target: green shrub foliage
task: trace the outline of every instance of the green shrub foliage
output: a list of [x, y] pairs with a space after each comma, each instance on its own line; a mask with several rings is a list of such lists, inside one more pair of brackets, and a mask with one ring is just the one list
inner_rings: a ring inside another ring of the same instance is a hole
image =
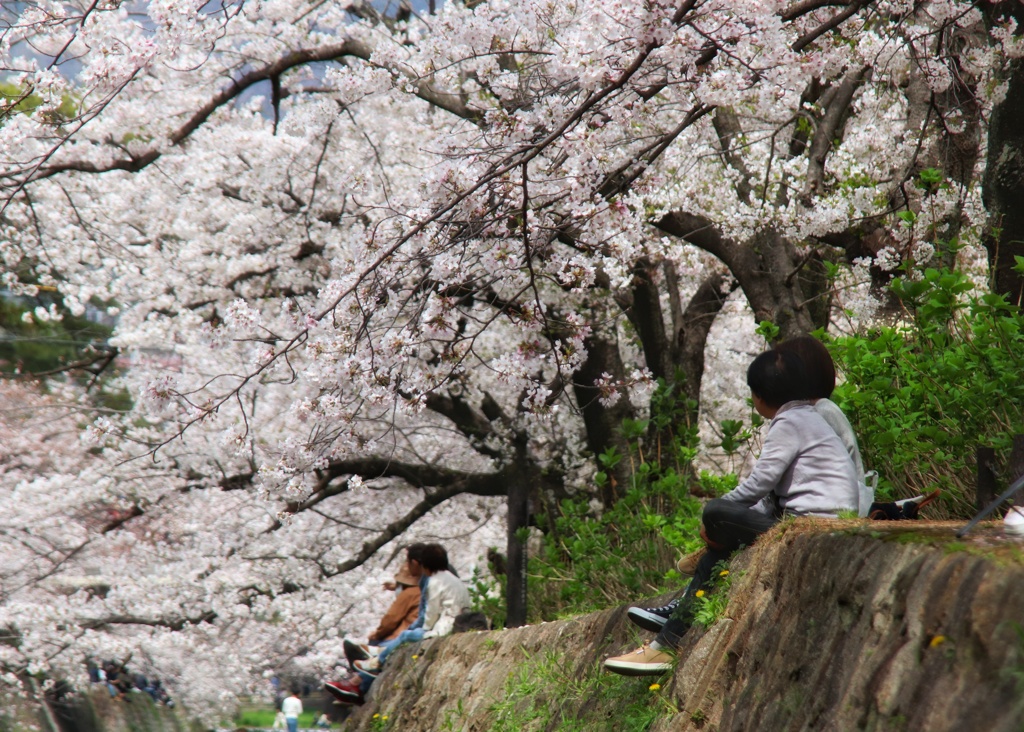
[[[652, 418], [648, 421], [627, 421], [622, 430], [630, 446], [630, 454], [625, 456], [609, 451], [599, 457], [601, 465], [609, 469], [625, 458], [631, 464], [632, 480], [619, 501], [599, 515], [587, 497], [561, 502], [558, 515], [541, 517], [545, 535], [542, 555], [530, 559], [530, 614], [533, 619], [547, 619], [599, 609], [680, 588], [681, 581], [673, 568], [678, 555], [698, 548], [701, 502], [691, 494], [691, 488], [700, 486], [690, 464], [696, 453], [696, 430], [664, 416], [680, 417], [689, 405], [677, 394], [677, 386], [661, 380], [652, 402]], [[599, 486], [607, 477], [600, 472], [594, 477]]]
[[883, 498], [898, 498], [940, 488], [945, 492], [940, 507], [929, 514], [936, 518], [968, 517], [973, 513], [976, 478], [976, 447], [993, 446], [1005, 464], [1014, 434], [1024, 433], [1024, 314], [999, 294], [976, 294], [968, 277], [956, 271], [929, 269], [921, 277], [896, 279], [891, 286], [905, 313], [900, 323], [876, 329], [865, 335], [837, 338], [828, 345], [846, 379], [833, 397], [849, 418], [859, 439], [866, 467], [880, 473], [880, 493]]

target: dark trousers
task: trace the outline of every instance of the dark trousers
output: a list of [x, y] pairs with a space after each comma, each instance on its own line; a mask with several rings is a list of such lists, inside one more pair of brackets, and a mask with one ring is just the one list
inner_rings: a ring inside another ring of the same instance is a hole
[[778, 517], [763, 514], [731, 501], [716, 498], [709, 501], [703, 509], [702, 520], [707, 538], [715, 547], [709, 546], [707, 552], [699, 561], [693, 578], [682, 596], [682, 600], [659, 634], [657, 640], [661, 645], [674, 648], [679, 646], [683, 636], [692, 625], [695, 608], [695, 598], [697, 591], [710, 587], [715, 567], [718, 563], [728, 559], [734, 551], [752, 544], [759, 535], [767, 531], [779, 521]]

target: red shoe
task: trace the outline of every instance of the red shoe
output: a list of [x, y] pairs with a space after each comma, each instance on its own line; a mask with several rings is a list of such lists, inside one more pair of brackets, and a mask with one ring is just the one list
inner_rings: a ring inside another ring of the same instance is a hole
[[358, 684], [347, 680], [326, 682], [323, 687], [340, 702], [358, 706], [363, 704], [365, 700]]

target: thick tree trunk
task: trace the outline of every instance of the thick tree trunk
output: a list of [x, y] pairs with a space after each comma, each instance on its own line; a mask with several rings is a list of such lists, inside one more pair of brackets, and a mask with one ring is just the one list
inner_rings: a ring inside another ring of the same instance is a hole
[[684, 392], [687, 398], [696, 404], [695, 412], [699, 410], [700, 393], [705, 364], [705, 351], [708, 335], [716, 317], [724, 305], [728, 295], [735, 287], [734, 280], [720, 273], [707, 276], [692, 297], [678, 320], [674, 319], [676, 363], [681, 370], [685, 379]]
[[700, 390], [705, 365], [704, 354], [708, 334], [715, 318], [722, 308], [734, 282], [722, 273], [714, 273], [706, 277], [683, 309], [679, 293], [679, 283], [673, 264], [665, 261], [661, 267], [670, 307], [669, 314], [663, 312], [657, 267], [646, 261], [641, 261], [635, 266], [631, 301], [623, 302], [627, 316], [640, 337], [647, 366], [655, 378], [662, 378], [671, 383], [682, 376], [682, 394], [694, 405], [688, 411], [688, 421], [694, 423], [698, 417]]
[[675, 370], [675, 360], [674, 345], [670, 328], [666, 326], [661, 305], [661, 292], [657, 266], [646, 260], [640, 260], [634, 265], [632, 284], [632, 299], [626, 310], [626, 315], [636, 330], [642, 346], [647, 367], [655, 378], [671, 379]]
[[983, 181], [983, 196], [985, 205], [992, 217], [991, 226], [985, 240], [992, 277], [992, 288], [1020, 307], [1024, 305], [1024, 276], [1013, 270], [1016, 255], [1024, 257], [1024, 183], [1024, 117], [1024, 61], [1017, 59], [1011, 64], [1008, 90], [1005, 99], [992, 112], [989, 133], [986, 170]]
[[[667, 387], [676, 386], [678, 395], [685, 401], [685, 407], [672, 415], [671, 421], [657, 420], [653, 405], [647, 440], [656, 455], [661, 456], [663, 447], [667, 445], [685, 429], [695, 428], [698, 422], [700, 391], [704, 369], [704, 352], [709, 331], [725, 300], [725, 294], [731, 289], [724, 274], [718, 273], [707, 276], [692, 296], [684, 311], [679, 293], [679, 284], [674, 265], [666, 260], [660, 268], [642, 259], [635, 266], [630, 296], [620, 297], [620, 304], [639, 335], [647, 366], [655, 378], [662, 379]], [[668, 295], [669, 313], [663, 312], [661, 284]]]
[[715, 256], [726, 265], [744, 292], [758, 322], [769, 321], [778, 326], [783, 339], [805, 334], [816, 328], [812, 306], [817, 298], [827, 297], [827, 289], [809, 290], [815, 281], [802, 272], [810, 264], [811, 255], [801, 256], [791, 242], [771, 230], [759, 232], [748, 241], [741, 243], [723, 236], [712, 223], [701, 217], [677, 211], [668, 214], [656, 223], [657, 228], [684, 239]]

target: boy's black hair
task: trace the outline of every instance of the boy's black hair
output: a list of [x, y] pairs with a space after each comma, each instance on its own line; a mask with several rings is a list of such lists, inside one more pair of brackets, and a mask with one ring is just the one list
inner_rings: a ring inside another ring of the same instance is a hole
[[423, 558], [421, 561], [423, 567], [431, 572], [436, 572], [448, 569], [448, 556], [445, 548], [439, 544], [427, 544], [423, 551]]
[[836, 377], [834, 362], [827, 348], [817, 339], [809, 335], [805, 335], [790, 339], [776, 345], [775, 350], [782, 352], [791, 352], [800, 357], [807, 374], [809, 386], [809, 399], [826, 399], [830, 397], [835, 387]]
[[751, 390], [770, 407], [777, 409], [789, 401], [811, 399], [810, 386], [806, 370], [799, 356], [792, 352], [773, 350], [758, 355], [747, 369], [747, 383]]
[[422, 565], [424, 564], [423, 558], [425, 549], [428, 545], [425, 543], [418, 542], [410, 545], [406, 548], [407, 555], [407, 559], [411, 561], [416, 561]]

